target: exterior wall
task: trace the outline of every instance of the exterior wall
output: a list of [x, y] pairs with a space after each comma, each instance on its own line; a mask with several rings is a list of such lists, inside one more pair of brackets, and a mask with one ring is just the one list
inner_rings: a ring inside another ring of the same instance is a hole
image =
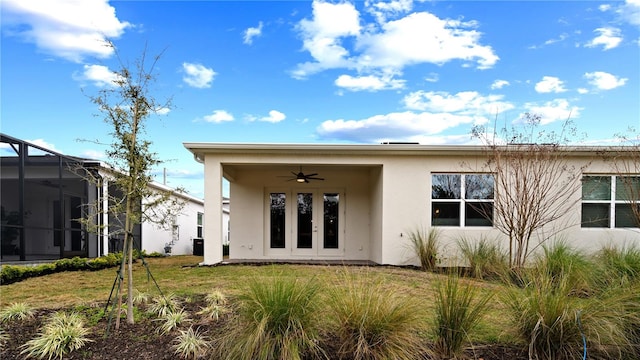
[[142, 224], [142, 249], [149, 253], [156, 252], [164, 254], [166, 245], [171, 247], [170, 255], [189, 255], [193, 253], [193, 239], [197, 237], [197, 212], [204, 212], [204, 206], [203, 202], [191, 200], [187, 200], [179, 216], [176, 217], [177, 235], [174, 239], [174, 230], [169, 223], [169, 228], [161, 228], [160, 226], [146, 222]]
[[[221, 256], [207, 254], [207, 247], [219, 248], [224, 235], [221, 224], [210, 227], [210, 222], [220, 223], [222, 218], [221, 178], [223, 169], [230, 183], [230, 197], [233, 204], [231, 227], [233, 234], [230, 250], [230, 259], [282, 259], [297, 258], [369, 260], [382, 264], [405, 265], [419, 263], [412, 251], [408, 231], [431, 228], [431, 187], [432, 175], [441, 173], [464, 174], [483, 172], [484, 157], [481, 150], [467, 151], [424, 151], [416, 148], [411, 151], [397, 150], [386, 152], [383, 144], [372, 154], [354, 146], [357, 151], [324, 149], [327, 153], [309, 151], [302, 153], [253, 150], [210, 152], [203, 150], [205, 166], [205, 210], [207, 225], [205, 229], [205, 263], [221, 262]], [[330, 256], [296, 256], [292, 251], [290, 234], [286, 249], [268, 249], [268, 196], [270, 192], [284, 192], [294, 197], [297, 189], [325, 189], [339, 189], [344, 192], [346, 245], [343, 254]], [[539, 248], [540, 239], [561, 239], [585, 251], [594, 251], [606, 244], [625, 245], [633, 243], [640, 247], [640, 232], [636, 229], [597, 229], [581, 227], [581, 192], [578, 186], [566, 216], [543, 229], [533, 237], [531, 249]], [[437, 226], [441, 236], [441, 265], [461, 264], [456, 242], [463, 237], [470, 240], [484, 238], [499, 239], [504, 249], [508, 249], [508, 240], [493, 227]], [[595, 155], [587, 157], [584, 152], [569, 159], [577, 172], [585, 167], [584, 174], [613, 174], [611, 165]], [[318, 172], [326, 181], [300, 184], [277, 178], [296, 170], [299, 165], [307, 172]]]

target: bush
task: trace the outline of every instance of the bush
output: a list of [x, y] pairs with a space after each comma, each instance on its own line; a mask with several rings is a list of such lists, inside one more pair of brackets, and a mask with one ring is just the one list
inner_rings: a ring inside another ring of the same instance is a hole
[[598, 277], [599, 285], [604, 288], [612, 286], [624, 286], [630, 283], [640, 281], [640, 249], [633, 245], [621, 247], [621, 248], [610, 245], [602, 248], [595, 256], [596, 261], [599, 266], [598, 272], [600, 276]]
[[538, 276], [539, 273], [542, 276], [549, 276], [552, 283], [563, 281], [565, 286], [569, 286], [572, 292], [578, 294], [584, 294], [590, 292], [590, 284], [593, 278], [593, 265], [583, 253], [572, 248], [562, 241], [558, 241], [548, 246], [543, 246], [543, 254], [535, 259], [535, 267], [531, 276]]
[[21, 303], [13, 303], [4, 308], [0, 312], [0, 321], [2, 322], [21, 321], [26, 319], [33, 318], [34, 314], [34, 309], [30, 306], [25, 303], [19, 302]]
[[209, 348], [208, 342], [202, 334], [190, 327], [188, 330], [179, 330], [180, 334], [174, 341], [173, 345], [174, 353], [182, 358], [190, 358], [195, 359], [199, 357], [203, 357], [207, 352]]
[[321, 350], [318, 344], [319, 335], [318, 308], [317, 294], [320, 288], [315, 279], [305, 281], [279, 276], [275, 276], [271, 280], [253, 279], [249, 282], [249, 289], [240, 296], [240, 307], [238, 321], [221, 343], [219, 358], [252, 360], [269, 359], [293, 360], [320, 356]]
[[478, 288], [469, 283], [463, 285], [457, 275], [449, 275], [446, 280], [436, 281], [435, 314], [435, 318], [433, 322], [433, 327], [436, 338], [435, 344], [437, 352], [448, 358], [457, 356], [461, 353], [464, 344], [469, 337], [470, 333], [475, 329], [482, 317], [488, 310], [488, 301], [492, 298], [492, 293], [480, 295]]
[[417, 230], [409, 231], [408, 234], [412, 248], [420, 262], [421, 268], [426, 271], [434, 271], [437, 265], [437, 254], [439, 243], [439, 233], [436, 228], [430, 228], [429, 230], [422, 228]]
[[508, 255], [504, 252], [497, 242], [481, 237], [478, 241], [462, 238], [458, 240], [458, 246], [469, 266], [470, 270], [472, 276], [479, 279], [495, 279], [503, 277], [507, 272], [509, 268], [509, 262]]
[[79, 349], [91, 340], [87, 338], [89, 330], [84, 327], [84, 323], [82, 317], [76, 313], [55, 312], [44, 325], [37, 337], [26, 342], [21, 353], [26, 355], [26, 357], [49, 358], [57, 357], [61, 359], [69, 352]]
[[384, 287], [382, 282], [366, 278], [345, 278], [342, 285], [329, 290], [328, 295], [328, 303], [330, 310], [328, 327], [331, 340], [336, 339], [337, 343], [332, 345], [337, 347], [336, 357], [343, 359], [352, 359], [356, 360], [395, 359], [401, 360], [422, 358], [427, 352], [423, 339], [418, 335], [422, 332], [424, 319], [421, 315], [421, 310], [418, 302], [408, 296], [404, 296]]
[[530, 358], [547, 359], [581, 359], [585, 350], [583, 344], [585, 340], [591, 352], [590, 358], [620, 358], [632, 345], [628, 328], [630, 314], [627, 307], [629, 294], [624, 293], [610, 294], [604, 297], [580, 298], [572, 295], [574, 291], [573, 283], [568, 276], [539, 272], [522, 289], [514, 287], [506, 290], [503, 296], [517, 336], [528, 344]]

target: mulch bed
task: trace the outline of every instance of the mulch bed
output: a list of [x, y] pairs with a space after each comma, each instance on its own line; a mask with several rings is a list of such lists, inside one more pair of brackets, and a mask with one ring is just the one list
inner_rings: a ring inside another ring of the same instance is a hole
[[[122, 320], [119, 330], [115, 330], [112, 322], [108, 337], [104, 337], [108, 326], [108, 319], [104, 318], [91, 328], [90, 342], [82, 348], [66, 355], [63, 359], [77, 360], [86, 359], [105, 360], [126, 359], [149, 360], [178, 359], [171, 346], [176, 333], [165, 335], [159, 334], [156, 330], [159, 324], [148, 318], [144, 318], [131, 325]], [[37, 310], [35, 318], [23, 321], [16, 321], [3, 325], [5, 332], [9, 335], [9, 339], [2, 348], [0, 358], [4, 360], [15, 359], [25, 359], [24, 355], [19, 354], [22, 350], [21, 345], [36, 337], [43, 322], [53, 310]], [[473, 348], [467, 350], [465, 354], [468, 359], [497, 360], [510, 360], [527, 359], [527, 353], [521, 348], [497, 344], [483, 345], [475, 344]], [[228, 319], [223, 318], [216, 322], [200, 322], [192, 325], [208, 335], [218, 334]], [[185, 304], [185, 310], [194, 315], [204, 304], [204, 299], [200, 298]]]

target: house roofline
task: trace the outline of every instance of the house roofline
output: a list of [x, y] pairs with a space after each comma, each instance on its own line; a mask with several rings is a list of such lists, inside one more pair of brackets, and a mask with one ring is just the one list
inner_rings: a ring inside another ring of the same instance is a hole
[[[297, 154], [318, 154], [335, 155], [339, 154], [360, 155], [474, 155], [486, 153], [491, 146], [479, 145], [423, 145], [411, 143], [358, 144], [318, 144], [254, 143], [228, 143], [186, 142], [182, 144], [193, 154], [196, 161], [203, 162], [206, 153], [226, 154], [289, 154], [293, 151]], [[563, 145], [558, 148], [575, 156], [592, 156], [596, 153], [625, 153], [639, 150], [628, 146], [607, 146]], [[527, 147], [533, 144], [516, 144], [504, 146], [527, 151]]]

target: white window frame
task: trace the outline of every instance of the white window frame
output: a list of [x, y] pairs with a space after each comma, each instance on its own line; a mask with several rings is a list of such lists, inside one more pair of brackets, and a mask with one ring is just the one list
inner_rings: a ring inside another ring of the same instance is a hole
[[[453, 173], [435, 172], [431, 174], [430, 182], [431, 184], [430, 189], [433, 191], [433, 176], [441, 175], [456, 176], [460, 176], [460, 199], [441, 199], [433, 198], [433, 194], [432, 192], [430, 197], [431, 203], [431, 212], [433, 208], [433, 203], [455, 203], [459, 204], [459, 225], [438, 225], [433, 223], [434, 220], [433, 213], [430, 214], [432, 226], [475, 229], [490, 228], [494, 228], [495, 216], [495, 175], [491, 173]], [[494, 193], [492, 199], [466, 199], [466, 176], [473, 176], [475, 175], [491, 175], [494, 180]], [[480, 226], [468, 225], [466, 223], [466, 203], [492, 203], [492, 208], [494, 213], [490, 221], [491, 225]]]
[[[584, 180], [588, 177], [608, 177], [610, 181], [609, 195], [610, 199], [606, 200], [586, 200], [581, 197], [580, 215], [581, 223], [580, 225], [582, 229], [598, 230], [599, 229], [632, 229], [638, 227], [616, 227], [616, 205], [629, 205], [629, 200], [620, 200], [616, 199], [617, 187], [617, 177], [638, 177], [638, 174], [619, 175], [603, 174], [584, 174], [582, 178], [584, 187]], [[609, 213], [609, 222], [608, 226], [584, 226], [582, 220], [583, 204], [604, 204], [608, 205]]]

